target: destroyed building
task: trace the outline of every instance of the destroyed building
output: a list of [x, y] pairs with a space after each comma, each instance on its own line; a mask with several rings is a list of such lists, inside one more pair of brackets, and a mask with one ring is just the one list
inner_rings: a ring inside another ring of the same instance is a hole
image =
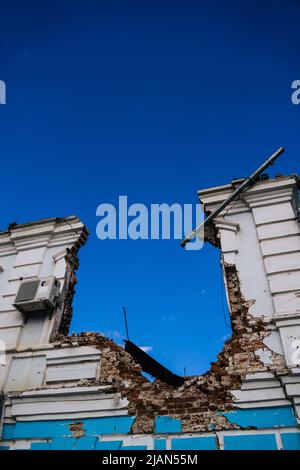
[[[0, 233], [0, 338], [6, 349], [0, 368], [1, 412], [0, 450], [29, 449], [160, 449], [300, 449], [300, 237], [298, 191], [299, 182], [296, 175], [260, 180], [222, 211], [206, 231], [206, 243], [212, 243], [220, 253], [233, 334], [226, 342], [216, 361], [205, 374], [186, 378], [182, 383], [173, 384], [161, 379], [148, 381], [134, 355], [104, 336], [96, 333], [69, 334], [79, 249], [86, 241], [89, 232], [76, 216], [9, 226], [7, 231]], [[235, 190], [242, 180], [236, 180], [229, 184], [198, 191], [207, 213], [211, 212]]]

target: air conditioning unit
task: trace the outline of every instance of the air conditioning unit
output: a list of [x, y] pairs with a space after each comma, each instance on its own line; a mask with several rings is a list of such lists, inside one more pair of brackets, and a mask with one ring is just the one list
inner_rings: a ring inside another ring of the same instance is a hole
[[60, 282], [53, 276], [41, 279], [29, 280], [21, 282], [16, 298], [14, 306], [21, 312], [25, 314], [33, 312], [44, 312], [47, 314], [52, 312], [60, 297]]

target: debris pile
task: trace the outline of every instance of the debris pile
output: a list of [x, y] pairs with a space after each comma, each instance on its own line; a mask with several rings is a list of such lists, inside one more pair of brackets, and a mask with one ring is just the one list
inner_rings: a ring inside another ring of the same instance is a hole
[[238, 276], [235, 266], [225, 266], [225, 273], [229, 296], [233, 334], [225, 344], [216, 361], [212, 363], [209, 372], [199, 376], [188, 377], [184, 384], [180, 388], [173, 387], [159, 380], [149, 381], [143, 376], [141, 368], [123, 348], [104, 336], [93, 332], [69, 336], [59, 335], [56, 339], [55, 346], [68, 345], [92, 345], [101, 350], [101, 372], [99, 383], [108, 384], [129, 401], [128, 410], [129, 414], [137, 416], [132, 429], [134, 433], [148, 433], [153, 432], [155, 415], [167, 415], [181, 419], [183, 431], [197, 431], [208, 432], [213, 430], [232, 429], [237, 427], [228, 422], [226, 418], [217, 412], [228, 411], [234, 407], [231, 390], [239, 389], [246, 373], [261, 371], [277, 371], [279, 367], [284, 368], [284, 362], [281, 356], [272, 352], [273, 363], [269, 365], [263, 364], [254, 352], [267, 346], [262, 341], [269, 333], [265, 328], [262, 318], [251, 316], [248, 311], [252, 302], [246, 302], [241, 295]]

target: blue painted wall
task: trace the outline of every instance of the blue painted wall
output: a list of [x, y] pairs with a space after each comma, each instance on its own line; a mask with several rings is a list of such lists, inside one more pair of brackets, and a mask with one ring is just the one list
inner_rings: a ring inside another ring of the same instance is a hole
[[[7, 424], [3, 425], [2, 444], [0, 450], [10, 450], [5, 441], [23, 439], [34, 440], [45, 439], [45, 442], [31, 442], [31, 449], [36, 450], [142, 450], [146, 449], [145, 445], [133, 444], [124, 446], [122, 437], [130, 433], [135, 417], [131, 416], [121, 416], [119, 417], [91, 418], [79, 420], [64, 420], [25, 422], [18, 422], [14, 424]], [[284, 450], [300, 450], [300, 435], [297, 431], [296, 419], [291, 406], [230, 411], [222, 414], [232, 423], [238, 424], [242, 428], [258, 429], [250, 434], [243, 434], [242, 430], [237, 433], [224, 436], [224, 450], [277, 450], [276, 438], [273, 429], [282, 429], [281, 433]], [[163, 436], [153, 436], [155, 450], [165, 450], [167, 446], [166, 436], [170, 439], [172, 450], [215, 450], [219, 449], [218, 441], [215, 435], [190, 437], [187, 433], [182, 433], [181, 421], [167, 416], [157, 416], [155, 422], [155, 434], [163, 434]], [[78, 422], [82, 423], [83, 436], [79, 438], [74, 438], [69, 426]], [[121, 436], [118, 440], [102, 441], [102, 436], [115, 435]], [[284, 427], [295, 427], [295, 432], [284, 432]], [[263, 435], [259, 432], [263, 428], [272, 429]], [[173, 437], [174, 433], [179, 435]]]
[[166, 450], [166, 439], [155, 439], [154, 444], [155, 451], [156, 450]]
[[5, 424], [3, 427], [2, 439], [5, 440], [16, 439], [39, 438], [51, 438], [67, 436], [72, 436], [69, 425], [78, 422], [82, 422], [85, 435], [125, 434], [129, 434], [130, 430], [135, 418], [131, 416], [121, 416], [119, 417], [91, 418], [79, 420], [64, 420], [25, 422], [18, 422], [15, 424]]
[[236, 424], [244, 428], [248, 428], [253, 427], [257, 428], [284, 427], [293, 426], [297, 425], [297, 421], [292, 407], [289, 406], [285, 407], [278, 407], [262, 408], [246, 409], [236, 410], [225, 413], [221, 413], [233, 424]]
[[300, 450], [300, 433], [282, 433], [281, 436], [284, 449], [285, 450]]
[[155, 419], [155, 432], [158, 433], [181, 433], [182, 428], [181, 424], [181, 420], [179, 419], [172, 418], [168, 416], [157, 416]]
[[225, 450], [277, 450], [276, 439], [274, 434], [258, 434], [254, 435], [232, 435], [224, 437], [224, 446]]
[[207, 437], [202, 437], [180, 438], [176, 438], [172, 439], [171, 443], [172, 447], [172, 450], [218, 450], [217, 440], [215, 436]]

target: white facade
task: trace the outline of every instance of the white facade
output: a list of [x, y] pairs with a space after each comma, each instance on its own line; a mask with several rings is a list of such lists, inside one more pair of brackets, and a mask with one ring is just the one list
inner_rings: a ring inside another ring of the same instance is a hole
[[[274, 400], [292, 398], [297, 407], [300, 417], [300, 352], [298, 353], [300, 346], [300, 235], [298, 190], [296, 177], [281, 177], [276, 179], [260, 181], [241, 195], [239, 199], [229, 204], [213, 223], [218, 230], [221, 245], [222, 265], [232, 265], [236, 267], [240, 281], [240, 287], [245, 301], [250, 303], [249, 313], [254, 317], [263, 317], [264, 321], [269, 324], [270, 335], [265, 338], [266, 349], [257, 352], [264, 363], [268, 365], [271, 351], [284, 356], [285, 364], [291, 375], [281, 374], [279, 370], [275, 385], [266, 393], [265, 388], [267, 384], [262, 382], [262, 391], [235, 393], [239, 400], [250, 401], [254, 397], [259, 403], [263, 396]], [[212, 211], [229, 196], [240, 182], [230, 184], [197, 192], [204, 205], [206, 211]], [[291, 382], [295, 385], [287, 386], [277, 391], [278, 384]]]
[[[89, 446], [115, 445], [121, 440], [123, 447], [145, 445], [149, 449], [154, 448], [157, 437], [164, 439], [167, 449], [178, 445], [179, 438], [206, 439], [210, 446], [214, 438], [221, 450], [233, 435], [241, 435], [241, 430], [227, 429], [214, 431], [210, 434], [173, 432], [172, 439], [167, 431], [159, 436], [142, 434], [129, 435], [131, 419], [128, 413], [129, 401], [102, 377], [103, 353], [96, 345], [83, 345], [74, 340], [64, 340], [70, 318], [78, 248], [85, 242], [87, 231], [80, 220], [75, 216], [62, 219], [47, 219], [39, 222], [13, 226], [7, 231], [0, 234], [0, 338], [6, 349], [5, 361], [0, 367], [0, 390], [5, 394], [5, 404], [2, 415], [2, 425], [5, 429], [2, 447], [17, 448], [28, 448], [35, 443], [50, 445], [41, 426], [41, 435], [30, 434], [11, 434], [6, 430], [21, 424], [24, 428], [31, 423], [34, 430], [38, 423], [60, 422], [63, 427], [66, 420], [102, 420], [100, 428], [108, 417], [112, 421], [106, 424], [116, 431], [98, 432], [98, 445], [92, 438], [94, 434], [88, 436]], [[254, 319], [262, 318], [265, 330], [264, 346], [254, 351], [264, 367], [260, 372], [248, 370], [239, 388], [232, 390], [233, 403], [240, 412], [255, 410], [254, 415], [260, 415], [260, 410], [278, 410], [278, 415], [293, 408], [300, 424], [300, 369], [297, 352], [300, 347], [300, 239], [297, 180], [293, 176], [258, 182], [228, 207], [213, 221], [220, 243], [223, 267], [232, 266], [236, 268], [243, 300], [249, 307], [249, 315]], [[61, 300], [51, 314], [24, 315], [13, 306], [21, 280], [39, 279], [54, 275], [61, 283]], [[284, 440], [300, 438], [299, 430], [289, 414], [285, 420], [284, 431], [274, 428], [274, 424], [260, 426], [259, 437], [272, 435], [277, 448], [285, 448]], [[227, 185], [200, 191], [199, 196], [207, 211], [213, 211], [235, 188], [238, 181]], [[126, 432], [114, 424], [116, 418], [127, 418], [130, 426]], [[250, 436], [258, 434], [250, 428], [245, 433]], [[92, 426], [91, 421], [85, 422], [85, 426]], [[228, 288], [229, 309], [231, 294]]]

